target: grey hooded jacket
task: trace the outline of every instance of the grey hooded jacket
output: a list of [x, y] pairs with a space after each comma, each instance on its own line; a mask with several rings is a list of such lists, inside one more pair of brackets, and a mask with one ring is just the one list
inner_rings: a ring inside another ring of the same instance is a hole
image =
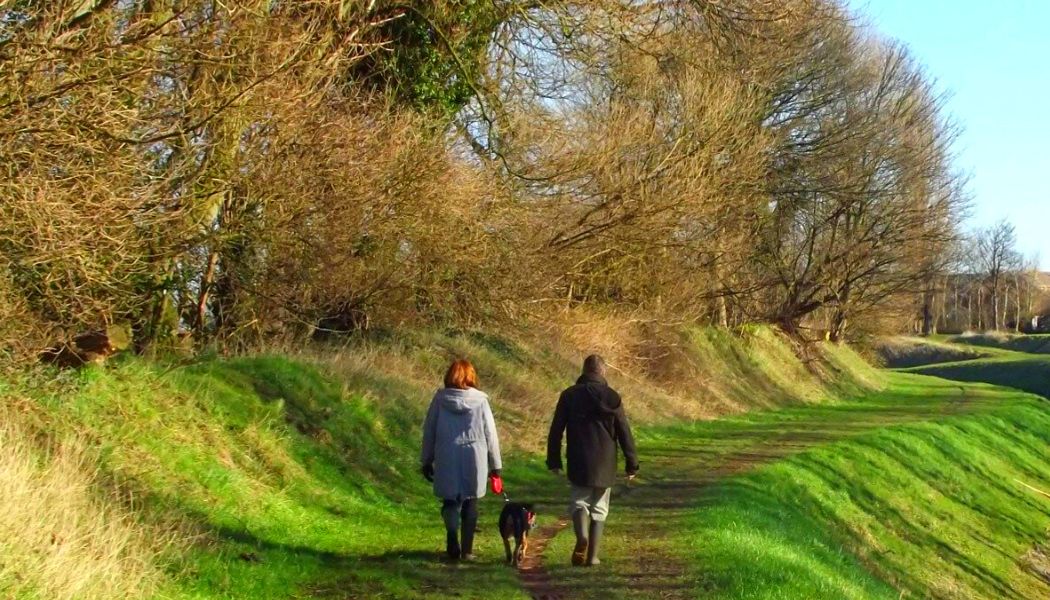
[[485, 495], [488, 471], [502, 468], [498, 437], [487, 394], [473, 388], [464, 389], [445, 388], [437, 391], [431, 403], [424, 423], [421, 459], [423, 467], [433, 463], [435, 472], [433, 487], [435, 496], [444, 499], [460, 499], [481, 497]]

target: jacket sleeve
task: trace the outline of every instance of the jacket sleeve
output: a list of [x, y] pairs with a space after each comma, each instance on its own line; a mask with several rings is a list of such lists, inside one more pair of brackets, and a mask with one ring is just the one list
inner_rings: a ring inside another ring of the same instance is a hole
[[437, 424], [439, 407], [436, 397], [430, 404], [423, 426], [421, 457], [421, 465], [426, 466], [431, 464], [435, 461], [435, 456], [437, 432]]
[[567, 423], [567, 408], [564, 392], [559, 399], [551, 425], [548, 437], [547, 446], [547, 468], [553, 470], [563, 468], [561, 452], [562, 440]]
[[625, 469], [627, 474], [631, 474], [635, 473], [639, 470], [639, 466], [634, 439], [622, 402], [616, 413], [616, 437], [624, 455], [625, 459]]
[[485, 438], [488, 451], [488, 466], [490, 470], [502, 469], [502, 464], [499, 440], [494, 418], [490, 405], [486, 401], [483, 411]]

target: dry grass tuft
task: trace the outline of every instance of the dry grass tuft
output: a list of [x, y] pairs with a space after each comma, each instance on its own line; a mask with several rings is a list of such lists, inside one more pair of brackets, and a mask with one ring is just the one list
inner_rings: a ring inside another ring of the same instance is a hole
[[562, 311], [555, 316], [555, 322], [569, 346], [585, 354], [596, 353], [602, 355], [607, 362], [621, 370], [629, 370], [644, 358], [634, 354], [634, 347], [639, 336], [638, 323], [627, 318], [611, 313], [579, 307], [574, 309]]
[[14, 410], [12, 398], [3, 398], [0, 415], [0, 488], [3, 492], [0, 513], [0, 596], [79, 600], [149, 597], [164, 577], [157, 565], [161, 554], [170, 549], [175, 540], [174, 535], [140, 523], [116, 498], [107, 498], [102, 494], [94, 459], [83, 439], [65, 438], [43, 450], [23, 411]]

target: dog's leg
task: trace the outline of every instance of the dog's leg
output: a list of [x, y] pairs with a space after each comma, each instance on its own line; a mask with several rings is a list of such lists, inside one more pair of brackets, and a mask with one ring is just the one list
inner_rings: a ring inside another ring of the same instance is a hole
[[515, 540], [514, 559], [514, 563], [516, 566], [520, 563], [524, 556], [521, 538], [516, 538]]
[[528, 535], [526, 532], [523, 537], [521, 548], [521, 558], [523, 559], [526, 555], [528, 547]]
[[507, 564], [515, 564], [514, 558], [512, 554], [510, 543], [509, 539], [506, 537], [502, 537], [505, 549]]

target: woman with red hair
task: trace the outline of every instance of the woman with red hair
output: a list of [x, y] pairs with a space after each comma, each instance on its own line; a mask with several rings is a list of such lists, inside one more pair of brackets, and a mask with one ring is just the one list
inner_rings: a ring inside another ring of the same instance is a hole
[[473, 560], [473, 540], [478, 518], [477, 499], [485, 495], [487, 475], [498, 475], [502, 467], [499, 443], [494, 420], [487, 395], [479, 390], [476, 370], [469, 361], [460, 359], [452, 363], [445, 375], [443, 388], [436, 392], [429, 407], [423, 428], [422, 457], [422, 473], [433, 485], [434, 494], [443, 501], [441, 513], [446, 527], [446, 552], [451, 560]]

